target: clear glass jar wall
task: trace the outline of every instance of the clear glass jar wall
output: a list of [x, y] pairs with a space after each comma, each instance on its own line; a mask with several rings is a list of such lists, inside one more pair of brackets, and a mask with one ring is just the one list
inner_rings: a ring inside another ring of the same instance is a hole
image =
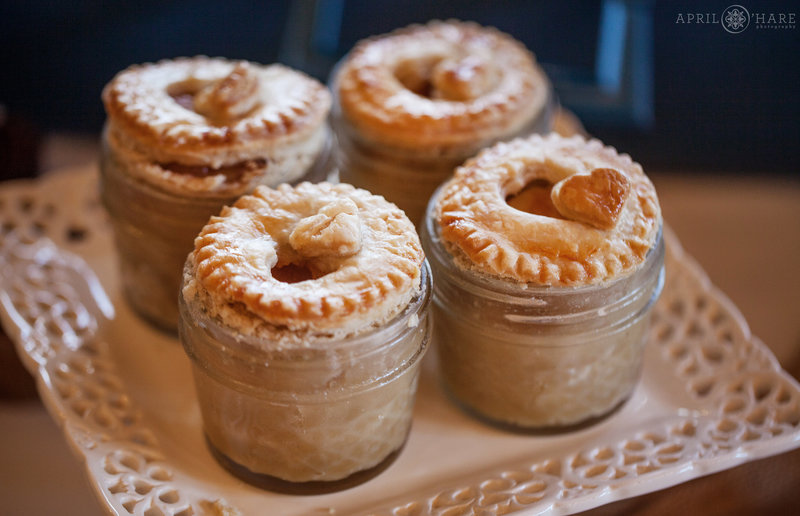
[[[134, 176], [129, 169], [130, 165], [112, 151], [104, 134], [101, 150], [101, 199], [110, 216], [118, 258], [123, 291], [132, 308], [147, 321], [166, 331], [176, 332], [178, 320], [178, 290], [186, 257], [193, 247], [193, 240], [211, 216], [219, 213], [224, 206], [232, 204], [237, 196], [216, 197], [212, 196], [181, 196], [163, 191]], [[293, 183], [304, 181], [318, 182], [325, 180], [334, 167], [331, 135], [317, 159], [305, 174]]]
[[[467, 152], [433, 155], [394, 148], [365, 141], [344, 118], [335, 93], [331, 113], [332, 125], [337, 137], [336, 161], [338, 169], [339, 180], [382, 196], [402, 209], [413, 223], [419, 227], [424, 216], [429, 198], [440, 184], [452, 175], [453, 171], [483, 147], [476, 146]], [[551, 129], [555, 108], [555, 99], [552, 93], [548, 93], [548, 99], [542, 112], [516, 133], [505, 135], [502, 139], [507, 140], [535, 133], [545, 134]], [[488, 147], [498, 140], [482, 143]]]
[[642, 265], [634, 273], [605, 284], [577, 287], [551, 287], [520, 284], [493, 278], [458, 267], [440, 239], [439, 228], [430, 211], [422, 231], [422, 241], [436, 280], [434, 287], [435, 344], [442, 380], [450, 395], [468, 410], [492, 422], [524, 428], [554, 428], [577, 424], [609, 413], [629, 397], [639, 379], [650, 311], [663, 286], [664, 245], [661, 234]]
[[421, 359], [427, 350], [431, 329], [431, 320], [428, 313], [431, 289], [431, 276], [426, 263], [423, 272], [421, 291], [401, 313], [381, 327], [338, 340], [329, 338], [310, 339], [301, 346], [276, 350], [255, 337], [243, 336], [209, 318], [200, 307], [181, 300], [180, 338], [191, 361], [206, 436], [218, 454], [253, 473], [292, 482], [335, 481], [376, 466], [403, 445], [409, 431]]

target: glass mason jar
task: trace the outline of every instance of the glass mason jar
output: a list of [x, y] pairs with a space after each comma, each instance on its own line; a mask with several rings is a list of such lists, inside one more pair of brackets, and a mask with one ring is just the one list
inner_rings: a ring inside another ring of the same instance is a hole
[[[123, 293], [133, 309], [147, 321], [163, 330], [175, 333], [178, 321], [178, 290], [186, 256], [192, 250], [194, 239], [211, 216], [219, 213], [223, 206], [232, 204], [239, 196], [181, 195], [163, 190], [135, 176], [130, 167], [136, 166], [117, 155], [109, 144], [106, 129], [102, 136], [100, 171], [101, 200], [110, 216], [118, 258]], [[291, 182], [295, 184], [303, 181], [318, 182], [326, 180], [333, 167], [332, 136], [328, 129], [325, 144], [316, 159], [301, 177]]]
[[382, 326], [342, 338], [316, 337], [304, 341], [302, 345], [277, 348], [257, 337], [247, 336], [210, 318], [196, 301], [187, 303], [180, 295], [180, 339], [193, 365], [193, 373], [207, 441], [222, 464], [235, 472], [241, 467], [248, 473], [245, 477], [298, 483], [339, 481], [379, 466], [403, 446], [409, 432], [421, 360], [428, 347], [432, 323], [428, 313], [431, 290], [431, 275], [426, 261], [422, 270], [420, 291], [403, 311]]
[[434, 287], [435, 347], [444, 388], [459, 404], [480, 418], [508, 427], [527, 429], [554, 429], [587, 422], [610, 413], [630, 396], [639, 379], [650, 313], [663, 285], [664, 242], [660, 231], [643, 264], [630, 274], [599, 285], [560, 287], [521, 284], [492, 277], [458, 267], [441, 241], [439, 227], [434, 216], [436, 198], [434, 194], [422, 231], [421, 240], [436, 280]]
[[339, 180], [383, 196], [401, 208], [415, 225], [421, 225], [428, 200], [438, 185], [450, 176], [455, 168], [482, 149], [495, 143], [534, 133], [546, 133], [552, 128], [555, 100], [550, 82], [534, 55], [511, 35], [470, 22], [447, 20], [413, 25], [361, 40], [335, 66], [328, 81], [333, 97], [331, 121], [338, 140]]
[[[339, 180], [383, 196], [403, 210], [412, 222], [419, 227], [430, 197], [439, 185], [451, 176], [454, 169], [479, 150], [477, 146], [464, 152], [433, 154], [424, 151], [414, 152], [388, 145], [378, 145], [361, 138], [357, 131], [343, 118], [335, 93], [331, 114], [333, 127], [338, 141], [335, 156]], [[554, 97], [548, 89], [548, 99], [544, 109], [529, 123], [517, 132], [503, 137], [509, 139], [535, 133], [544, 134], [551, 129], [555, 107]], [[487, 146], [496, 142], [490, 141]]]

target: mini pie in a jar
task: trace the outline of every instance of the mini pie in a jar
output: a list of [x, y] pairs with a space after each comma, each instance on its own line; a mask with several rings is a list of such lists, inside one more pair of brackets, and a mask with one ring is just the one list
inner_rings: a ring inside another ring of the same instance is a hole
[[423, 25], [415, 25], [359, 42], [339, 65], [332, 78], [334, 95], [333, 119], [339, 145], [338, 162], [341, 179], [384, 196], [402, 208], [415, 223], [419, 224], [432, 191], [464, 160], [494, 142], [533, 132], [544, 132], [550, 128], [551, 86], [532, 53], [510, 36], [494, 29], [467, 22], [436, 21]]
[[423, 231], [423, 242], [435, 276], [434, 301], [439, 365], [446, 388], [459, 403], [483, 418], [496, 422], [524, 428], [565, 427], [606, 415], [630, 396], [639, 376], [650, 310], [663, 285], [662, 217], [655, 190], [638, 163], [597, 141], [555, 135], [535, 136], [495, 145], [467, 161], [432, 197]]
[[194, 251], [187, 257], [180, 306], [180, 339], [191, 361], [207, 440], [223, 464], [244, 468], [247, 472], [291, 482], [338, 481], [380, 465], [403, 445], [410, 427], [420, 361], [427, 347], [431, 324], [427, 314], [431, 278], [414, 226], [397, 207], [378, 196], [346, 184], [302, 183], [297, 186], [260, 187], [211, 219], [196, 238]]
[[330, 159], [330, 130], [326, 123], [331, 101], [327, 89], [320, 82], [281, 65], [265, 65], [219, 58], [197, 57], [166, 60], [154, 64], [134, 65], [114, 76], [101, 93], [108, 119], [102, 136], [101, 181], [102, 200], [111, 216], [120, 261], [123, 290], [134, 309], [152, 323], [174, 331], [177, 323], [177, 294], [183, 263], [194, 238], [210, 216], [259, 184], [276, 185], [283, 182], [324, 179]]

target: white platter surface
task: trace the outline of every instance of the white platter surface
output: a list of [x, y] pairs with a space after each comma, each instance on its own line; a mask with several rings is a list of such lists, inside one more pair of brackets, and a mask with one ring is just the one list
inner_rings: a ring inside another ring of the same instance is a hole
[[485, 425], [459, 410], [444, 395], [437, 381], [434, 352], [425, 356], [411, 435], [399, 457], [381, 474], [358, 486], [333, 493], [301, 496], [264, 491], [238, 480], [216, 463], [205, 444], [188, 361], [176, 339], [150, 328], [129, 310], [121, 295], [109, 225], [97, 198], [97, 171], [92, 167], [57, 172], [42, 180], [5, 183], [0, 189], [0, 318], [27, 369], [36, 377], [41, 398], [84, 467], [100, 502], [111, 515], [283, 514], [467, 515], [472, 514], [569, 514], [667, 487], [754, 460], [800, 447], [800, 385], [782, 370], [768, 348], [752, 335], [739, 312], [683, 250], [674, 234], [667, 230], [667, 277], [649, 335], [642, 378], [630, 400], [615, 414], [592, 426], [565, 433], [546, 435], [516, 434]]

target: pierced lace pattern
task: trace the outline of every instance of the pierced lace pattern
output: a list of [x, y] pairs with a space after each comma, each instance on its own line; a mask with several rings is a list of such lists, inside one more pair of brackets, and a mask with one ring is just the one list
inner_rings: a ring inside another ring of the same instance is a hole
[[[443, 516], [524, 513], [549, 514], [575, 512], [644, 492], [642, 486], [651, 483], [664, 487], [663, 475], [672, 475], [676, 483], [760, 457], [794, 448], [800, 444], [800, 385], [781, 369], [767, 348], [751, 334], [735, 307], [711, 285], [704, 273], [682, 252], [675, 236], [667, 232], [667, 282], [654, 312], [646, 355], [645, 386], [649, 385], [648, 374], [661, 373], [671, 392], [682, 393], [682, 409], [632, 425], [629, 430], [607, 439], [533, 460], [521, 456], [517, 463], [490, 470], [473, 472], [426, 491], [399, 494], [361, 512], [376, 515], [432, 515]], [[43, 399], [73, 445], [82, 451], [99, 497], [119, 514], [179, 516], [240, 513], [230, 503], [192, 482], [187, 473], [171, 465], [141, 410], [127, 394], [120, 372], [101, 331], [103, 320], [114, 312], [93, 272], [115, 265], [92, 259], [113, 254], [104, 216], [96, 207], [95, 171], [33, 183], [6, 184], [0, 191], [0, 320], [17, 345], [20, 358], [38, 379]]]
[[[79, 255], [67, 250], [85, 251], [94, 246], [109, 245], [102, 211], [92, 214], [97, 205], [94, 188], [69, 188], [85, 194], [72, 205], [55, 200], [64, 193], [55, 185], [43, 195], [38, 196], [33, 183], [19, 182], [6, 187], [0, 194], [0, 320], [16, 344], [22, 361], [48, 393], [41, 396], [51, 413], [62, 420], [67, 438], [87, 456], [87, 467], [98, 481], [95, 488], [117, 513], [144, 516], [234, 515], [240, 513], [221, 498], [209, 498], [209, 494], [180, 489], [181, 476], [165, 462], [156, 437], [148, 427], [141, 411], [128, 396], [107, 343], [98, 335], [100, 320], [114, 316], [114, 309], [92, 269]], [[79, 175], [79, 182], [96, 182], [96, 173]], [[71, 210], [83, 211], [82, 217]], [[56, 199], [48, 200], [48, 192]]]
[[609, 502], [626, 497], [613, 492], [623, 489], [633, 481], [645, 481], [648, 476], [679, 468], [713, 468], [713, 459], [738, 454], [750, 455], [758, 444], [775, 439], [785, 439], [789, 450], [800, 437], [800, 390], [796, 381], [781, 370], [775, 359], [759, 340], [752, 336], [734, 306], [711, 285], [704, 273], [683, 254], [675, 237], [670, 233], [667, 240], [666, 285], [655, 309], [651, 326], [648, 352], [674, 375], [673, 381], [685, 386], [687, 397], [687, 414], [633, 428], [626, 438], [546, 460], [486, 474], [475, 481], [433, 494], [428, 497], [387, 507], [369, 514], [382, 515], [417, 515], [456, 516], [513, 513], [527, 508], [549, 514], [585, 510], [600, 504], [586, 502], [604, 495]]

